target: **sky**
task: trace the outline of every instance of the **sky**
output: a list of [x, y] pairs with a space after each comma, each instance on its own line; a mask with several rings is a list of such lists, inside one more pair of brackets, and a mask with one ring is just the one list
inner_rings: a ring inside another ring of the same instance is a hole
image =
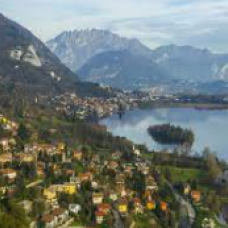
[[49, 40], [65, 30], [100, 28], [101, 29], [107, 29], [120, 35], [131, 38], [137, 38], [152, 49], [162, 45], [174, 44], [181, 45], [190, 45], [202, 48], [207, 48], [215, 52], [223, 53], [228, 52], [228, 0], [0, 0], [0, 12], [11, 19], [16, 21], [27, 28], [44, 41]]

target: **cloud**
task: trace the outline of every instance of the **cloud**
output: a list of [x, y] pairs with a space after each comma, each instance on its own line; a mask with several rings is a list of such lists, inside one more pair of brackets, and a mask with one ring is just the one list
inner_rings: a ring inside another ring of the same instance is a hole
[[172, 43], [184, 45], [185, 44], [195, 45], [201, 47], [207, 47], [216, 51], [223, 52], [228, 50], [226, 29], [228, 25], [228, 5], [227, 0], [139, 0], [103, 0], [10, 0], [0, 0], [0, 10], [8, 16], [27, 27], [43, 40], [49, 39], [64, 30], [68, 30], [88, 28], [102, 28], [109, 29], [124, 36], [138, 38], [144, 43], [153, 48], [157, 46]]

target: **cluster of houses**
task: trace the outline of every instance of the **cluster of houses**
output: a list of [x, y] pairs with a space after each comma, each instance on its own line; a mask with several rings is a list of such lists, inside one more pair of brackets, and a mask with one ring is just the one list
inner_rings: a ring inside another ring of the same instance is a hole
[[[21, 175], [21, 167], [25, 166], [30, 167], [35, 174], [31, 179], [26, 179], [27, 188], [35, 187], [39, 187], [42, 193], [42, 199], [45, 203], [47, 209], [42, 215], [40, 221], [44, 227], [50, 228], [59, 227], [63, 225], [72, 219], [72, 215], [79, 215], [85, 206], [75, 202], [71, 202], [63, 208], [60, 206], [59, 199], [61, 194], [80, 197], [80, 191], [84, 183], [90, 183], [92, 188], [90, 193], [91, 195], [90, 201], [93, 206], [94, 221], [90, 221], [96, 226], [105, 223], [112, 217], [113, 213], [118, 213], [121, 217], [125, 218], [132, 214], [141, 214], [156, 210], [158, 209], [164, 213], [169, 213], [170, 210], [169, 203], [157, 196], [159, 192], [159, 187], [153, 172], [154, 168], [151, 163], [144, 159], [140, 151], [133, 146], [132, 151], [131, 161], [127, 161], [121, 152], [117, 151], [106, 154], [105, 159], [102, 153], [83, 152], [79, 150], [68, 149], [64, 143], [59, 142], [55, 144], [34, 143], [25, 145], [22, 151], [12, 151], [6, 147], [0, 155], [0, 196], [3, 197], [7, 195], [14, 196], [16, 189], [16, 181]], [[142, 194], [128, 185], [127, 182], [134, 179], [135, 173], [139, 173], [144, 176], [145, 186], [144, 193]], [[190, 195], [195, 202], [199, 202], [201, 198], [200, 192], [191, 190], [190, 186], [185, 185], [184, 195]], [[3, 123], [11, 124], [13, 130], [18, 124], [13, 124], [9, 121], [4, 120]], [[47, 181], [51, 171], [56, 180]], [[74, 167], [79, 164], [83, 168], [79, 170]]]
[[41, 223], [43, 223], [45, 227], [49, 228], [53, 228], [57, 226], [59, 226], [63, 224], [67, 221], [69, 220], [69, 211], [65, 209], [61, 208], [55, 208], [50, 212], [46, 214], [43, 215], [41, 219]]
[[[14, 154], [7, 152], [0, 155], [0, 176], [7, 181], [8, 186], [0, 186], [2, 193], [9, 193], [13, 188], [15, 180], [21, 171], [9, 167], [13, 162], [17, 162], [18, 164], [31, 163], [35, 164], [38, 179], [44, 181], [46, 177], [45, 168], [46, 163], [43, 159], [42, 153], [51, 158], [54, 156], [60, 156], [59, 162], [49, 162], [49, 166], [51, 165], [55, 176], [66, 175], [69, 181], [60, 183], [52, 183], [42, 189], [43, 198], [48, 206], [49, 211], [43, 215], [41, 221], [45, 227], [50, 228], [56, 227], [68, 221], [71, 213], [78, 215], [82, 209], [83, 205], [71, 203], [67, 208], [61, 208], [58, 203], [58, 198], [61, 193], [68, 195], [77, 195], [81, 187], [84, 182], [90, 182], [92, 187], [91, 197], [91, 201], [95, 208], [94, 214], [95, 216], [95, 223], [98, 225], [106, 222], [114, 210], [124, 218], [133, 213], [138, 214], [142, 214], [148, 211], [152, 211], [158, 208], [166, 214], [169, 210], [169, 204], [163, 200], [154, 197], [159, 190], [159, 187], [152, 174], [150, 164], [140, 158], [140, 151], [134, 148], [132, 152], [133, 162], [122, 162], [122, 152], [115, 152], [111, 153], [108, 159], [103, 161], [99, 154], [92, 154], [85, 166], [85, 171], [79, 173], [70, 167], [64, 169], [64, 164], [70, 164], [76, 161], [84, 165], [84, 153], [79, 150], [66, 151], [64, 144], [53, 145], [35, 144], [31, 145], [26, 145], [23, 152]], [[128, 177], [134, 178], [134, 171], [142, 173], [145, 177], [145, 194], [142, 196], [136, 191], [127, 186], [126, 181]], [[197, 191], [191, 191], [190, 186], [186, 186], [184, 192], [187, 196], [189, 193], [196, 202], [200, 202], [200, 193]], [[113, 179], [106, 179], [107, 175], [111, 175]]]
[[18, 124], [15, 122], [11, 120], [10, 120], [4, 116], [5, 115], [0, 114], [0, 125], [2, 128], [4, 130], [10, 133], [11, 133], [12, 137], [7, 137], [1, 138], [0, 139], [0, 144], [1, 148], [3, 151], [10, 150], [15, 144], [16, 143], [14, 138], [13, 137], [14, 136], [17, 134]]
[[192, 198], [190, 199], [195, 203], [199, 203], [201, 200], [202, 196], [200, 191], [196, 190], [192, 190], [190, 184], [186, 183], [185, 182], [183, 189], [183, 195], [186, 197]]
[[[115, 209], [121, 216], [125, 217], [132, 213], [140, 214], [148, 211], [155, 210], [156, 207], [160, 207], [162, 211], [166, 212], [168, 209], [168, 203], [162, 201], [158, 201], [153, 198], [154, 193], [159, 190], [158, 186], [150, 172], [150, 167], [148, 163], [140, 160], [139, 158], [134, 162], [121, 164], [121, 158], [122, 154], [119, 152], [110, 153], [110, 159], [102, 161], [98, 154], [92, 154], [91, 158], [86, 167], [86, 172], [77, 174], [73, 171], [68, 170], [70, 182], [59, 184], [54, 184], [44, 189], [43, 194], [46, 202], [56, 206], [57, 199], [59, 194], [63, 193], [71, 195], [78, 193], [83, 182], [91, 182], [92, 188], [91, 197], [91, 201], [95, 208], [94, 212], [96, 220], [96, 224], [102, 224]], [[126, 182], [126, 177], [133, 177], [134, 171], [136, 170], [141, 172], [145, 175], [146, 191], [144, 198], [144, 203], [141, 198], [138, 193], [127, 187]], [[105, 176], [102, 177], [104, 170], [114, 174], [115, 178], [111, 181], [107, 181], [104, 183], [99, 179], [104, 180]], [[71, 158], [79, 161], [83, 161], [83, 153], [79, 151], [72, 151]], [[73, 205], [69, 205], [69, 210], [78, 213], [83, 206], [84, 205]], [[139, 154], [139, 151], [133, 149], [133, 154]]]
[[[61, 193], [68, 195], [77, 195], [83, 183], [90, 182], [92, 187], [91, 198], [91, 202], [97, 210], [94, 211], [96, 224], [102, 224], [114, 209], [122, 216], [126, 216], [131, 212], [142, 213], [146, 210], [154, 210], [157, 204], [164, 210], [168, 210], [168, 204], [164, 202], [156, 202], [152, 197], [154, 192], [158, 191], [158, 186], [150, 172], [150, 168], [148, 163], [139, 159], [140, 152], [134, 148], [133, 155], [137, 156], [138, 160], [130, 163], [128, 162], [121, 163], [122, 152], [115, 152], [111, 153], [108, 159], [103, 161], [99, 154], [91, 154], [90, 160], [87, 157], [84, 167], [84, 172], [78, 172], [70, 166], [75, 162], [84, 163], [84, 153], [79, 150], [66, 151], [64, 143], [60, 143], [56, 145], [38, 144], [33, 144], [25, 145], [24, 150], [16, 153], [8, 151], [0, 154], [0, 177], [5, 181], [4, 186], [0, 186], [0, 190], [2, 195], [11, 193], [12, 196], [16, 188], [15, 183], [21, 172], [20, 165], [33, 164], [36, 170], [36, 181], [39, 183], [46, 180], [47, 176], [46, 167], [47, 165], [53, 170], [53, 174], [57, 177], [63, 175], [67, 177], [68, 181], [60, 183], [51, 183], [42, 188], [42, 197], [49, 210], [43, 214], [41, 221], [45, 227], [52, 228], [62, 224], [69, 220], [70, 213], [78, 214], [84, 206], [82, 205], [70, 203], [65, 210], [58, 205], [58, 198]], [[146, 202], [142, 204], [142, 200], [135, 191], [127, 187], [126, 182], [126, 178], [133, 175], [135, 169], [145, 174], [146, 190]], [[103, 180], [107, 177], [103, 176], [104, 169], [105, 170], [115, 175], [114, 181], [108, 181], [103, 184]], [[60, 157], [54, 162], [54, 156]], [[15, 169], [12, 164], [18, 164]], [[28, 183], [28, 187], [30, 185], [33, 183]]]
[[121, 104], [125, 109], [129, 109], [133, 107], [137, 107], [139, 101], [121, 93], [121, 97], [114, 97], [109, 99], [93, 97], [81, 98], [76, 95], [77, 94], [71, 93], [65, 93], [62, 95], [56, 96], [56, 97], [52, 99], [52, 103], [55, 104], [56, 110], [61, 112], [72, 113], [72, 109], [78, 117], [82, 119], [84, 119], [88, 117], [88, 116], [95, 115], [100, 118], [106, 116], [108, 116], [119, 111], [119, 105]]
[[15, 132], [17, 130], [18, 126], [19, 125], [15, 122], [11, 120], [10, 120], [4, 116], [5, 115], [0, 114], [0, 123], [3, 129], [6, 130], [13, 132]]

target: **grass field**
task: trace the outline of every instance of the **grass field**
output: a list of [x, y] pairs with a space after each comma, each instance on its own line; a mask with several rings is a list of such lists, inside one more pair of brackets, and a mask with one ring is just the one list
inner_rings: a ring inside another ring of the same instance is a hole
[[191, 168], [181, 168], [170, 166], [160, 166], [159, 169], [163, 172], [161, 173], [165, 173], [165, 170], [169, 169], [172, 177], [173, 182], [185, 182], [195, 180], [200, 182], [201, 181], [206, 178], [207, 174], [206, 171], [205, 171], [201, 169]]

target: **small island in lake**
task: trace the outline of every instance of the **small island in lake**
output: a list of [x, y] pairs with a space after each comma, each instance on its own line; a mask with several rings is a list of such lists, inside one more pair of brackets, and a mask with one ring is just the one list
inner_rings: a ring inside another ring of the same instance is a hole
[[188, 129], [184, 129], [179, 126], [175, 126], [168, 124], [162, 124], [160, 125], [154, 125], [149, 127], [148, 130], [149, 134], [153, 137], [153, 139], [159, 143], [164, 144], [179, 144], [184, 145], [182, 144], [187, 144], [190, 146], [192, 146], [194, 142], [194, 134], [192, 130]]

